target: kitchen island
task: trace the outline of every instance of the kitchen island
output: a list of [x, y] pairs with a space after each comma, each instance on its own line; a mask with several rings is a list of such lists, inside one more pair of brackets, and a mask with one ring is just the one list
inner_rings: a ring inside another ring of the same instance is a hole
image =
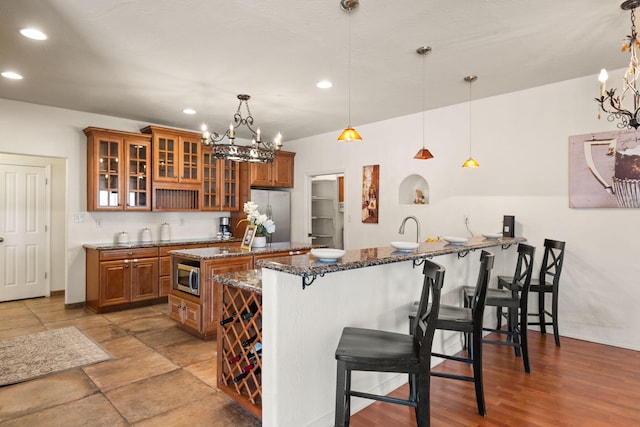
[[[343, 328], [353, 326], [407, 333], [409, 328], [408, 313], [414, 300], [419, 299], [422, 283], [421, 259], [438, 257], [434, 260], [446, 268], [444, 304], [460, 304], [460, 286], [475, 283], [481, 248], [497, 255], [491, 277], [510, 273], [515, 261], [515, 251], [508, 248], [526, 239], [520, 237], [492, 240], [474, 236], [464, 246], [454, 246], [444, 242], [422, 243], [417, 250], [406, 252], [397, 251], [390, 246], [347, 251], [343, 257], [332, 263], [322, 262], [310, 254], [296, 256], [258, 260], [255, 265], [261, 268], [259, 285], [261, 305], [261, 350], [259, 383], [261, 387], [259, 398], [263, 426], [331, 426], [334, 420], [335, 384], [336, 367], [334, 352]], [[353, 374], [354, 389], [377, 394], [387, 394], [407, 381], [406, 375], [378, 373]], [[226, 283], [226, 287], [244, 287], [245, 291], [257, 293], [258, 285], [255, 274], [250, 280], [244, 280], [240, 274], [213, 275], [213, 280]], [[434, 351], [454, 353], [461, 349], [459, 335], [439, 331], [434, 340]], [[355, 398], [351, 402], [354, 413], [371, 402]], [[221, 340], [225, 334], [224, 326], [220, 326]]]
[[185, 249], [168, 251], [171, 258], [171, 271], [175, 272], [192, 270], [185, 279], [191, 281], [190, 277], [198, 277], [197, 283], [190, 283], [186, 284], [176, 283], [178, 274], [174, 274], [168, 299], [169, 303], [169, 316], [177, 322], [181, 328], [203, 339], [214, 339], [218, 332], [218, 323], [221, 319], [220, 314], [221, 307], [218, 301], [220, 291], [218, 284], [211, 281], [212, 275], [252, 270], [256, 261], [270, 258], [305, 254], [315, 245], [286, 242], [271, 244], [263, 248], [246, 249], [237, 245], [231, 246], [221, 246], [193, 249]]

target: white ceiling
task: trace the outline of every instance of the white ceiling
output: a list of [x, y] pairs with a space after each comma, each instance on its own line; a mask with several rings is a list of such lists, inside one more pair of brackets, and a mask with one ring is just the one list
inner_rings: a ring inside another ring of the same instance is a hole
[[[0, 97], [196, 130], [205, 122], [215, 130], [224, 131], [237, 108], [237, 93], [251, 94], [250, 106], [257, 125], [266, 137], [280, 131], [285, 141], [344, 128], [348, 121], [349, 66], [349, 25], [351, 29], [351, 119], [353, 126], [422, 111], [423, 59], [414, 50], [428, 44], [434, 50], [425, 60], [426, 109], [468, 101], [469, 89], [462, 77], [473, 73], [480, 77], [472, 86], [475, 99], [593, 74], [595, 98], [598, 92], [597, 74], [600, 68], [617, 69], [628, 65], [628, 55], [620, 52], [621, 41], [630, 31], [629, 13], [620, 9], [621, 1], [585, 0], [365, 0], [350, 16], [339, 7], [339, 0], [0, 0], [0, 71], [13, 70], [25, 75], [21, 82], [0, 78]], [[49, 39], [40, 43], [20, 36], [19, 29], [33, 25], [48, 34]], [[332, 80], [334, 87], [323, 91], [314, 85], [321, 79]], [[181, 113], [187, 106], [199, 111], [193, 117]]]

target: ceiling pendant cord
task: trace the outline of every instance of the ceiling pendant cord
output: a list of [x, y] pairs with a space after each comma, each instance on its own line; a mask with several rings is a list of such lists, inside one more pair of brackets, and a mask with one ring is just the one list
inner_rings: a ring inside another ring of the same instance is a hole
[[469, 156], [467, 160], [463, 163], [462, 168], [476, 168], [480, 166], [478, 162], [472, 157], [472, 125], [471, 127], [472, 119], [472, 83], [476, 81], [479, 78], [475, 75], [469, 75], [464, 78], [465, 81], [469, 83], [469, 100], [468, 104], [469, 108], [468, 114], [469, 118], [469, 125], [468, 129], [469, 133]]
[[425, 93], [426, 89], [426, 82], [425, 84], [426, 76], [426, 57], [432, 50], [432, 48], [428, 46], [424, 46], [417, 49], [416, 50], [417, 53], [423, 56], [422, 65], [422, 149], [419, 150], [414, 157], [414, 159], [425, 160], [433, 158], [432, 154], [429, 150], [425, 148], [425, 123], [426, 97]]
[[359, 6], [359, 0], [341, 0], [340, 3], [342, 9], [348, 13], [348, 127], [344, 129], [338, 138], [338, 141], [351, 142], [351, 141], [362, 140], [362, 138], [356, 130], [351, 125], [351, 63], [352, 65], [351, 54], [351, 13], [354, 8]]

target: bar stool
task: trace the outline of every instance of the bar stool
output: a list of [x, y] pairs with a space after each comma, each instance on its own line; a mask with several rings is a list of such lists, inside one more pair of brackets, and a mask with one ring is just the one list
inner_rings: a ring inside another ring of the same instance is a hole
[[[503, 308], [507, 308], [507, 315], [508, 323], [507, 330], [487, 328], [483, 328], [483, 330], [506, 335], [507, 341], [483, 339], [483, 343], [513, 346], [517, 357], [522, 356], [525, 372], [530, 373], [530, 366], [528, 354], [527, 326], [528, 302], [528, 296], [533, 269], [533, 261], [535, 253], [535, 247], [520, 242], [518, 246], [518, 256], [514, 275], [508, 289], [488, 289], [487, 294], [486, 305], [497, 307], [501, 317]], [[465, 305], [470, 303], [471, 288], [464, 287]]]
[[484, 396], [482, 368], [482, 336], [483, 318], [488, 284], [490, 279], [490, 273], [494, 263], [494, 256], [488, 252], [483, 250], [480, 258], [481, 264], [475, 288], [472, 287], [473, 291], [469, 307], [462, 307], [441, 305], [436, 329], [460, 332], [471, 335], [471, 348], [467, 350], [467, 357], [463, 357], [433, 353], [432, 356], [473, 365], [473, 376], [464, 376], [432, 371], [431, 376], [474, 382], [478, 411], [480, 415], [486, 416], [486, 408]]
[[[529, 316], [539, 317], [537, 322], [529, 322], [529, 325], [539, 325], [541, 334], [546, 334], [546, 326], [552, 326], [556, 346], [560, 347], [560, 340], [558, 324], [558, 311], [559, 289], [560, 277], [564, 260], [565, 242], [549, 239], [545, 239], [544, 244], [545, 249], [538, 279], [532, 279], [529, 291], [538, 293], [538, 313], [529, 313]], [[502, 276], [498, 276], [498, 288], [509, 288], [512, 281], [512, 277]], [[551, 302], [551, 313], [546, 308], [546, 300], [545, 295], [550, 293], [552, 295]], [[550, 317], [552, 321], [546, 321], [546, 316]]]
[[[337, 368], [335, 422], [336, 427], [348, 426], [350, 418], [350, 400], [351, 396], [414, 407], [418, 427], [430, 426], [430, 381], [431, 347], [436, 326], [445, 271], [444, 267], [425, 259], [423, 286], [413, 335], [375, 330], [345, 327], [336, 350]], [[365, 371], [407, 373], [411, 379], [413, 392], [406, 400], [351, 390], [351, 371]]]

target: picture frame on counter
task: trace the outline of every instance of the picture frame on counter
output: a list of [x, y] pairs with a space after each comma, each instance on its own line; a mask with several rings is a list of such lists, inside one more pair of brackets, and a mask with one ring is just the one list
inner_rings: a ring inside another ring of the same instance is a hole
[[252, 245], [254, 237], [255, 237], [255, 233], [257, 226], [255, 225], [248, 225], [246, 228], [243, 239], [242, 238], [241, 248], [248, 249], [250, 249]]

